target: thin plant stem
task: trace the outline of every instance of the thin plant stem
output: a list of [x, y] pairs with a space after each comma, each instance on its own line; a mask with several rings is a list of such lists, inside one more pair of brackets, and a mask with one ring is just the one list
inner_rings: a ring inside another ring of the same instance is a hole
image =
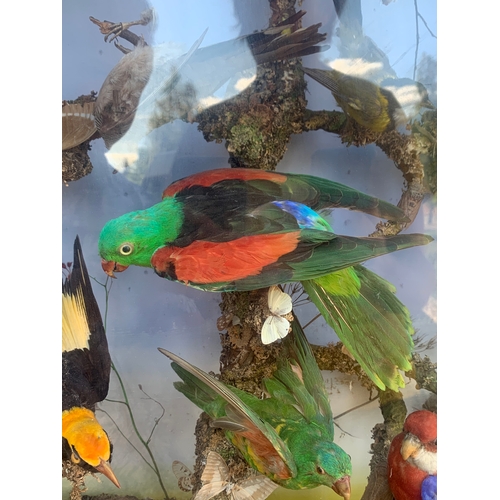
[[[158, 479], [161, 488], [165, 496], [165, 500], [170, 500], [170, 498], [163, 483], [159, 469], [154, 456], [149, 446], [154, 430], [165, 413], [165, 409], [162, 405], [152, 398], [151, 399], [159, 404], [163, 411], [161, 417], [156, 421], [154, 426], [147, 441], [144, 440], [136, 424], [133, 412], [129, 402], [125, 386], [121, 377], [112, 360], [111, 363], [111, 367], [117, 378], [125, 401], [121, 401], [106, 399], [107, 401], [124, 404], [127, 408], [132, 425], [138, 438], [145, 448], [151, 458], [152, 464], [147, 461], [147, 460], [122, 432], [114, 420], [110, 417], [113, 422], [119, 431], [138, 453], [145, 462], [155, 473]], [[105, 291], [105, 312], [103, 320], [105, 332], [107, 329], [107, 319], [109, 300], [109, 295], [112, 285], [112, 280], [108, 289], [109, 276], [104, 284], [93, 278], [98, 284], [104, 287]], [[142, 391], [149, 397], [144, 391]]]

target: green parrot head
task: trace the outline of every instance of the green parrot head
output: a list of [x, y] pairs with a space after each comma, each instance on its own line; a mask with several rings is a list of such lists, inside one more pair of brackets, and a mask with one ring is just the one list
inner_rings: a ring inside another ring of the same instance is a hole
[[303, 488], [312, 488], [321, 485], [327, 486], [346, 500], [350, 499], [350, 477], [352, 473], [352, 466], [350, 456], [340, 447], [334, 443], [322, 441], [318, 445], [309, 450], [303, 460], [298, 459], [298, 464], [300, 481]]
[[167, 199], [162, 202], [147, 209], [128, 213], [118, 218], [107, 222], [101, 232], [98, 245], [103, 270], [110, 276], [114, 278], [114, 272], [121, 272], [131, 265], [146, 267], [151, 267], [151, 257], [157, 249], [174, 240], [182, 223], [181, 211], [175, 206], [175, 202], [171, 199]]

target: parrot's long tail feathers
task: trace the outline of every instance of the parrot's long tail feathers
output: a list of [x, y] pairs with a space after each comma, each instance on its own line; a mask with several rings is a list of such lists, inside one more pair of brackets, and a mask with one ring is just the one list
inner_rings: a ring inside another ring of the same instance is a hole
[[[370, 195], [361, 192], [351, 187], [322, 178], [301, 174], [296, 174], [287, 181], [291, 184], [300, 180], [304, 181], [316, 191], [318, 197], [312, 205], [312, 200], [308, 200], [308, 204], [316, 211], [326, 208], [347, 208], [353, 210], [362, 212], [380, 218], [405, 222], [409, 221], [403, 210], [392, 204]], [[292, 189], [298, 190], [294, 185]]]
[[[285, 350], [279, 361], [278, 366], [271, 380], [266, 380], [266, 388], [270, 389], [273, 396], [281, 400], [286, 404], [292, 404], [297, 407], [306, 418], [311, 421], [316, 421], [322, 416], [325, 420], [325, 424], [332, 425], [333, 418], [328, 396], [326, 392], [323, 379], [314, 356], [297, 317], [294, 317], [292, 324], [292, 333], [284, 339]], [[289, 397], [293, 396], [292, 402]]]
[[329, 421], [333, 421], [333, 417], [328, 394], [325, 387], [324, 380], [313, 353], [311, 347], [299, 322], [295, 316], [292, 325], [294, 347], [294, 353], [299, 363], [302, 368], [304, 384], [307, 390], [313, 397], [317, 405], [317, 412]]
[[359, 279], [360, 285], [358, 294], [340, 294], [328, 288], [328, 276], [315, 280], [303, 281], [304, 288], [327, 322], [335, 331], [345, 346], [375, 384], [383, 390], [387, 388], [396, 391], [405, 384], [399, 370], [408, 371], [411, 367], [411, 353], [414, 346], [412, 336], [414, 331], [408, 309], [403, 305], [395, 295], [395, 287], [391, 284], [366, 268], [358, 265], [354, 269]]
[[292, 262], [288, 265], [293, 268], [293, 276], [296, 281], [303, 281], [312, 276], [319, 276], [329, 274], [366, 261], [370, 259], [404, 249], [427, 244], [434, 240], [431, 236], [419, 234], [401, 234], [395, 236], [384, 238], [337, 236], [327, 243], [323, 244], [315, 249], [312, 257], [301, 261], [296, 264]]
[[[245, 446], [253, 447], [255, 455], [263, 464], [264, 470], [274, 468], [279, 471], [280, 477], [286, 479], [296, 474], [293, 458], [288, 448], [270, 424], [264, 421], [247, 405], [236, 394], [244, 395], [245, 393], [235, 388], [231, 389], [206, 373], [174, 354], [162, 348], [157, 348], [160, 352], [172, 360], [171, 366], [183, 381], [183, 383], [175, 383], [174, 386], [194, 403], [205, 411], [213, 420], [212, 425], [222, 428], [230, 432], [244, 434], [243, 439], [247, 441]], [[246, 394], [246, 398], [253, 398], [260, 401], [252, 395]]]
[[227, 386], [198, 368], [171, 352], [161, 348], [157, 349], [173, 361], [172, 368], [183, 381], [174, 383], [175, 388], [182, 393], [195, 404], [206, 412], [213, 418], [219, 418], [227, 413], [227, 403], [232, 409], [231, 415], [238, 415], [241, 421], [247, 421], [249, 409], [244, 404]]

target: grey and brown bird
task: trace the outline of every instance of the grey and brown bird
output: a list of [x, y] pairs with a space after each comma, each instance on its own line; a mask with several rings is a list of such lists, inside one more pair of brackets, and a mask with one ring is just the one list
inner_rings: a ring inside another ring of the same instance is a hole
[[[173, 59], [166, 46], [149, 46], [142, 40], [138, 40], [135, 49], [125, 55], [111, 71], [101, 87], [96, 101], [95, 114], [96, 125], [109, 151], [106, 156], [110, 164], [119, 171], [138, 160], [138, 143], [155, 128], [179, 118], [192, 117], [201, 109], [205, 109], [215, 93], [230, 80], [236, 78], [240, 73], [266, 63], [291, 59], [316, 53], [327, 48], [317, 44], [325, 40], [326, 35], [318, 32], [321, 23], [304, 28], [300, 27], [305, 11], [300, 11], [277, 25], [242, 37], [201, 48], [203, 34], [186, 54]], [[242, 90], [236, 88], [223, 97], [231, 97]]]

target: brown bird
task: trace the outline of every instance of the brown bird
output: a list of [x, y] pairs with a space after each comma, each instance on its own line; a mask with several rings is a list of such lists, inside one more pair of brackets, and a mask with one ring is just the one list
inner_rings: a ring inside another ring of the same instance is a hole
[[94, 102], [89, 102], [82, 104], [73, 104], [63, 103], [62, 110], [62, 151], [70, 149], [79, 145], [91, 138], [97, 131], [97, 129], [94, 118]]
[[[243, 71], [254, 68], [260, 64], [294, 58], [316, 53], [329, 47], [316, 45], [325, 40], [326, 34], [317, 33], [321, 23], [305, 28], [298, 27], [305, 12], [300, 11], [278, 25], [255, 33], [199, 49], [204, 33], [185, 55], [172, 59], [164, 46], [149, 47], [143, 40], [138, 40], [135, 49], [124, 56], [112, 70], [104, 82], [98, 95], [95, 111], [96, 125], [109, 151], [107, 158], [111, 165], [121, 171], [126, 166], [134, 163], [138, 157], [138, 142], [154, 129], [175, 119], [193, 115], [202, 108], [207, 107], [207, 100], [226, 83]], [[240, 92], [236, 89], [232, 95]]]

